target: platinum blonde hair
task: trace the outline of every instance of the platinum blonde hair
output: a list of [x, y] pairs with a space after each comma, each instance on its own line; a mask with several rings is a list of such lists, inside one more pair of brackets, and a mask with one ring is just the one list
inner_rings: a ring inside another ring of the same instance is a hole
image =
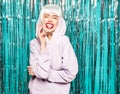
[[48, 4], [46, 5], [42, 8], [42, 9], [40, 13], [40, 20], [43, 21], [43, 15], [46, 13], [54, 13], [60, 17], [62, 17], [62, 13], [61, 9], [58, 5], [54, 4]]
[[[36, 37], [38, 37], [38, 33], [40, 30], [40, 25], [42, 25], [43, 17], [44, 14], [47, 13], [55, 13], [58, 17], [59, 15], [59, 20], [58, 25], [55, 31], [57, 33], [58, 31], [60, 36], [61, 35], [65, 34], [66, 30], [66, 24], [63, 18], [61, 9], [58, 5], [54, 4], [48, 4], [44, 6], [42, 7], [44, 8], [42, 8], [40, 13], [39, 16], [36, 26]], [[60, 33], [60, 31], [61, 31], [61, 32]]]

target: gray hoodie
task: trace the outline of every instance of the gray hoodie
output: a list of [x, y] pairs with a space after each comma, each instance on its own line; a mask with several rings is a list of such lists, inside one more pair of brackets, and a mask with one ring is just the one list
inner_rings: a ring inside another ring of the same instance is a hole
[[[78, 66], [77, 59], [71, 44], [68, 37], [64, 35], [66, 30], [66, 26], [65, 22], [63, 18], [59, 18], [58, 26], [57, 27], [53, 34], [52, 38], [49, 41], [46, 36], [46, 50], [45, 52], [41, 52], [40, 47], [40, 41], [36, 38], [32, 40], [31, 39], [30, 46], [30, 64], [32, 67], [35, 74], [35, 76], [31, 78], [29, 82], [29, 86], [30, 94], [69, 94], [70, 84], [75, 78], [78, 71]], [[40, 25], [37, 25], [37, 30], [39, 30], [38, 27]], [[36, 31], [36, 35], [37, 33], [39, 31]]]

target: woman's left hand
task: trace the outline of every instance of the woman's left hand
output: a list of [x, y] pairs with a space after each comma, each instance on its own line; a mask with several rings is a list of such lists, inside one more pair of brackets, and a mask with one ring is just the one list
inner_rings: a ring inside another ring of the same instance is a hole
[[35, 75], [31, 66], [28, 66], [28, 71], [29, 75], [34, 76], [35, 76]]

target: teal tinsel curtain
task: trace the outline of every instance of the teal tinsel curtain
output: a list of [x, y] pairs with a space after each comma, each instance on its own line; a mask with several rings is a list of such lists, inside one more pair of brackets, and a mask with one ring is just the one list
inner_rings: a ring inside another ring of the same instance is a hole
[[60, 5], [63, 11], [63, 14], [66, 21], [67, 27], [67, 31], [66, 35], [69, 36], [71, 42], [73, 46], [75, 52], [78, 59], [79, 67], [79, 72], [75, 80], [72, 82], [71, 87], [70, 94], [120, 94], [120, 0], [0, 0], [0, 94], [28, 94], [28, 82], [30, 77], [27, 71], [27, 65], [29, 65], [29, 41], [35, 37], [35, 30], [36, 22], [38, 18], [39, 12], [44, 5], [48, 3], [55, 3]]

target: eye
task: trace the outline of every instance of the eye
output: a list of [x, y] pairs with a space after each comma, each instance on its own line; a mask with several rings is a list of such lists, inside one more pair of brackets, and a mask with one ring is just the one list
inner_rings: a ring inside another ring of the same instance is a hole
[[48, 18], [50, 16], [48, 15], [44, 15], [44, 18]]
[[53, 16], [53, 19], [58, 19], [58, 17], [57, 16]]
[[57, 17], [52, 17], [55, 19], [57, 19]]

